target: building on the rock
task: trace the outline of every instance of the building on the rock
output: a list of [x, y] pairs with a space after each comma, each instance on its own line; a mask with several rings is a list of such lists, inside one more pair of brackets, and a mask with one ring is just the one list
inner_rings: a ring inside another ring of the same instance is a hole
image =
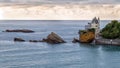
[[98, 16], [98, 18], [94, 17], [96, 18], [93, 18], [93, 19], [90, 24], [89, 22], [86, 26], [85, 24], [85, 30], [87, 30], [93, 28], [95, 29], [95, 34], [97, 35], [100, 31], [100, 20]]
[[94, 39], [98, 38], [98, 35], [100, 31], [100, 19], [95, 17], [91, 22], [86, 25], [85, 26], [85, 30], [80, 30], [79, 33], [79, 41], [83, 43], [90, 43], [94, 42]]

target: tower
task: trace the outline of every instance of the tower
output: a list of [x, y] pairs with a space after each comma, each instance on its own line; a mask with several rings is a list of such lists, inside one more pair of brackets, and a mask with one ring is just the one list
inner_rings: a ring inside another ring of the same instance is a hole
[[93, 19], [91, 23], [91, 27], [89, 28], [94, 28], [95, 29], [95, 33], [98, 34], [100, 31], [100, 18], [98, 17], [97, 19], [96, 17], [94, 18]]

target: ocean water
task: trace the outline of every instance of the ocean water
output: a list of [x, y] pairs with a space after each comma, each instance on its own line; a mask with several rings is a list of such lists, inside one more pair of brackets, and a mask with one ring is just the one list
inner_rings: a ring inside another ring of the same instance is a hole
[[[94, 45], [77, 43], [73, 43], [71, 42], [75, 36], [77, 38], [79, 37], [78, 32], [78, 30], [83, 29], [84, 29], [85, 24], [90, 21], [84, 20], [83, 22], [82, 20], [78, 21], [55, 21], [49, 21], [51, 20], [43, 21], [31, 21], [24, 21], [26, 20], [20, 21], [15, 21], [10, 20], [12, 21], [0, 21], [0, 68], [119, 68], [120, 66], [120, 48], [119, 46], [103, 45]], [[61, 44], [55, 44], [55, 45], [44, 43], [33, 43], [27, 42], [29, 40], [38, 40], [46, 37], [50, 32], [55, 32], [61, 36], [67, 43]], [[1, 32], [7, 29], [30, 29], [35, 31], [35, 33], [11, 33]], [[26, 40], [27, 40], [26, 42], [13, 42], [13, 38], [15, 37], [20, 37], [25, 39]], [[99, 27], [103, 28], [109, 21], [101, 21], [101, 26]]]

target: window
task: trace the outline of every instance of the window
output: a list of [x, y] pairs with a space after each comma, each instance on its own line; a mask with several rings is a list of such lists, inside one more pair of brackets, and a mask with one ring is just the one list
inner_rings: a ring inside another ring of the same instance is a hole
[[98, 27], [97, 24], [96, 27]]

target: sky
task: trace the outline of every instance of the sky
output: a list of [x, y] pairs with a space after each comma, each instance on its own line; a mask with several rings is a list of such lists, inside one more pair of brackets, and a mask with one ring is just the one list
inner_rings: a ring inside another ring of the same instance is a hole
[[[100, 17], [101, 20], [120, 20], [120, 0], [0, 0], [0, 20], [90, 20], [95, 17]], [[36, 4], [38, 5], [35, 5]]]
[[63, 4], [66, 3], [64, 4], [68, 3], [72, 3], [75, 4], [73, 3], [77, 4], [75, 3], [86, 4], [119, 4], [120, 2], [120, 0], [0, 0], [1, 3], [18, 3], [31, 4], [45, 4], [43, 3], [47, 4], [45, 3], [50, 4], [48, 3], [57, 4]]

